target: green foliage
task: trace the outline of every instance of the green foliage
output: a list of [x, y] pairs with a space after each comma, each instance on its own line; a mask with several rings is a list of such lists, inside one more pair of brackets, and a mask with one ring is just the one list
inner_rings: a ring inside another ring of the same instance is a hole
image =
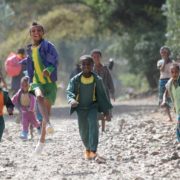
[[73, 65], [77, 62], [80, 56], [85, 53], [89, 53], [94, 48], [100, 48], [103, 52], [103, 59], [106, 63], [110, 57], [116, 58], [115, 59], [119, 69], [115, 68], [114, 76], [118, 77], [127, 72], [138, 74], [147, 78], [150, 87], [157, 87], [158, 72], [156, 69], [156, 62], [159, 58], [159, 48], [164, 44], [165, 38], [164, 34], [166, 29], [166, 19], [162, 14], [161, 7], [165, 0], [113, 0], [109, 1], [105, 0], [39, 0], [15, 0], [6, 0], [16, 15], [11, 17], [10, 25], [3, 37], [7, 40], [0, 43], [0, 47], [3, 51], [0, 55], [1, 60], [6, 58], [10, 51], [16, 51], [17, 48], [24, 47], [30, 42], [29, 29], [31, 22], [35, 20], [44, 25], [46, 32], [45, 38], [53, 42], [56, 46], [60, 55], [60, 65], [61, 71], [60, 78], [64, 79], [68, 79], [70, 71], [73, 69]]
[[179, 53], [180, 45], [180, 12], [180, 4], [178, 0], [167, 0], [165, 8], [165, 14], [167, 17], [167, 35], [166, 33], [167, 39], [167, 45], [171, 48], [175, 58], [179, 58], [180, 56], [180, 51]]
[[144, 92], [148, 90], [149, 88], [148, 84], [145, 77], [141, 74], [135, 75], [136, 74], [127, 73], [126, 74], [122, 74], [119, 78], [122, 83], [123, 86], [128, 88], [132, 88], [137, 92]]
[[[122, 1], [115, 0], [111, 1], [101, 0], [84, 0], [92, 9], [96, 15], [101, 26], [100, 26], [104, 31], [104, 28], [108, 29], [113, 33], [111, 34], [117, 33], [121, 39], [119, 42], [114, 42], [111, 46], [110, 44], [110, 49], [117, 52], [123, 57], [128, 60], [130, 71], [136, 73], [140, 72], [144, 74], [147, 79], [151, 88], [157, 87], [157, 81], [158, 77], [156, 67], [156, 62], [159, 56], [159, 48], [164, 44], [165, 40], [164, 34], [166, 29], [166, 19], [163, 15], [161, 9], [162, 4], [166, 1], [162, 0], [157, 1], [133, 0], [120, 0]], [[102, 30], [99, 31], [101, 34]], [[111, 48], [115, 48], [114, 50]]]
[[[66, 5], [67, 6], [59, 6], [53, 9], [46, 14], [42, 16], [39, 16], [39, 20], [38, 22], [43, 24], [45, 28], [46, 32], [45, 38], [47, 38], [58, 46], [60, 44], [61, 40], [65, 39], [71, 41], [73, 40], [74, 42], [82, 38], [88, 37], [93, 35], [95, 24], [95, 20], [92, 18], [90, 13], [88, 13], [88, 9], [84, 6], [79, 6], [75, 8], [71, 4], [70, 6]], [[4, 42], [0, 44], [0, 48], [4, 50], [3, 51], [0, 55], [1, 59], [5, 58], [7, 55], [9, 51], [15, 50], [20, 47], [25, 47], [30, 41], [29, 31], [27, 27], [25, 30], [20, 31], [12, 33], [10, 37]], [[29, 28], [31, 22], [27, 23]]]

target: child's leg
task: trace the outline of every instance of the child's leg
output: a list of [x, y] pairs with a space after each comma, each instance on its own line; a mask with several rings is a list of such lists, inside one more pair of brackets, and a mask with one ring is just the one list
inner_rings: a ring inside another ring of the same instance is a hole
[[79, 131], [81, 139], [82, 140], [84, 145], [86, 149], [86, 150], [90, 150], [89, 143], [89, 127], [87, 118], [88, 112], [89, 111], [78, 110], [77, 115], [78, 113], [78, 121]]
[[[55, 99], [56, 93], [57, 92], [53, 91], [57, 89], [53, 87], [53, 88], [48, 85], [45, 88], [45, 86], [43, 87], [44, 95], [41, 89], [40, 88], [36, 88], [35, 90], [35, 94], [37, 98], [38, 106], [41, 114], [43, 118], [42, 122], [41, 133], [40, 140], [37, 145], [35, 151], [36, 154], [40, 154], [42, 151], [44, 146], [46, 133], [46, 127], [48, 122], [49, 124], [49, 114], [51, 109], [51, 105], [50, 104], [45, 98], [46, 97], [48, 100], [47, 96], [50, 97], [47, 95], [53, 95]], [[56, 87], [56, 84], [54, 84], [55, 86]], [[45, 97], [44, 96], [45, 93]], [[50, 129], [52, 129], [51, 127]], [[51, 89], [48, 89], [49, 88]]]
[[5, 129], [5, 124], [3, 116], [0, 116], [0, 141], [1, 141], [4, 129]]
[[40, 127], [40, 124], [37, 120], [34, 112], [29, 112], [30, 114], [31, 119], [30, 117], [30, 123], [35, 127], [37, 128]]
[[171, 121], [172, 121], [171, 113], [170, 112], [170, 108], [166, 106], [165, 109], [166, 112], [168, 116], [170, 122]]
[[39, 128], [39, 134], [41, 132], [40, 129], [40, 122], [37, 121], [36, 117], [34, 112], [29, 112], [31, 118], [30, 119], [30, 126], [31, 134], [31, 138], [33, 138], [33, 127]]
[[101, 121], [102, 125], [102, 132], [105, 132], [105, 121], [104, 117]]
[[30, 132], [31, 138], [32, 140], [34, 136], [33, 135], [33, 126], [30, 122]]
[[29, 119], [30, 117], [28, 112], [23, 112], [21, 117], [22, 117], [21, 123], [22, 121], [22, 127], [21, 138], [23, 138], [27, 139], [28, 133], [29, 123], [30, 125]]
[[38, 103], [36, 103], [36, 115], [38, 122], [39, 120], [40, 126], [42, 126], [42, 122], [43, 118], [40, 112], [38, 105]]
[[43, 116], [42, 127], [40, 139], [40, 142], [43, 143], [45, 142], [46, 128], [47, 122], [49, 122], [48, 110], [45, 103], [44, 97], [40, 96], [37, 97], [38, 105], [40, 112], [42, 115]]
[[96, 108], [94, 108], [90, 110], [88, 114], [88, 118], [89, 130], [89, 143], [90, 149], [92, 152], [96, 152], [97, 150], [99, 135], [98, 124], [97, 117], [97, 113], [98, 113]]

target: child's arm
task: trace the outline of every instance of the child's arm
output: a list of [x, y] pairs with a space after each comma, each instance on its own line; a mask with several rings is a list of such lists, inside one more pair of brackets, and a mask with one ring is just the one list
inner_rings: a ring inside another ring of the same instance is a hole
[[35, 110], [36, 101], [35, 97], [31, 94], [30, 95], [30, 105], [28, 109], [30, 111], [34, 112]]
[[168, 96], [168, 90], [166, 89], [163, 95], [163, 102], [162, 100], [161, 107], [162, 107], [166, 105], [166, 101]]
[[110, 72], [108, 68], [107, 69], [107, 76], [108, 88], [112, 99], [115, 101], [115, 96], [114, 93], [115, 95], [115, 90], [113, 80]]
[[166, 63], [165, 60], [159, 60], [157, 63], [157, 68], [161, 71], [163, 71]]
[[8, 94], [8, 92], [4, 92], [4, 100], [7, 110], [9, 114], [9, 115], [13, 115], [14, 106]]
[[71, 104], [71, 107], [77, 107], [78, 105], [78, 101], [76, 99], [76, 94], [74, 93], [75, 91], [75, 87], [73, 79], [71, 79], [68, 85], [67, 90], [66, 89], [68, 103]]
[[46, 78], [47, 77], [54, 71], [58, 64], [58, 54], [56, 50], [54, 45], [49, 42], [48, 41], [48, 45], [46, 57], [47, 60], [50, 65], [44, 69], [43, 74]]
[[18, 105], [19, 101], [18, 103], [19, 99], [20, 91], [18, 91], [11, 99], [12, 102], [15, 106]]

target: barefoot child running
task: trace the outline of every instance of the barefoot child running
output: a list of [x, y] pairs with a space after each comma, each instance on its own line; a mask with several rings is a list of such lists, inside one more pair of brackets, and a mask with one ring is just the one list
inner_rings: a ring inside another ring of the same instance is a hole
[[53, 129], [50, 123], [49, 119], [50, 115], [51, 107], [54, 103], [56, 98], [57, 88], [56, 84], [57, 78], [58, 55], [54, 45], [48, 41], [47, 42], [44, 38], [43, 40], [44, 31], [44, 27], [42, 25], [35, 23], [34, 22], [30, 28], [30, 35], [32, 40], [32, 44], [29, 45], [27, 51], [28, 56], [27, 59], [27, 67], [28, 75], [30, 78], [31, 88], [34, 92], [36, 96], [39, 109], [41, 113], [43, 118], [42, 125], [41, 136], [39, 141], [35, 149], [35, 153], [39, 154], [41, 153], [45, 143], [46, 130], [48, 133], [53, 132]]
[[106, 94], [101, 77], [92, 72], [93, 66], [93, 61], [90, 55], [85, 55], [80, 58], [82, 68], [82, 72], [72, 78], [69, 83], [67, 89], [67, 97], [68, 101], [71, 105], [71, 113], [76, 110], [78, 117], [78, 122], [80, 135], [86, 150], [84, 155], [86, 160], [87, 159], [95, 159], [97, 155], [98, 137], [99, 137], [98, 128], [98, 123], [97, 118], [98, 112], [103, 112], [108, 118], [109, 109], [113, 108]]
[[[29, 88], [29, 78], [26, 76], [21, 79], [20, 88], [18, 92], [12, 97], [12, 101], [15, 106], [20, 110], [21, 114], [21, 120], [22, 130], [20, 136], [21, 139], [26, 140], [28, 139], [28, 130], [31, 124], [34, 127], [38, 128], [38, 129], [40, 133], [40, 123], [36, 120], [35, 111], [36, 100], [34, 95], [28, 92]], [[32, 134], [31, 135], [32, 137]]]
[[169, 94], [171, 98], [174, 105], [174, 107], [177, 117], [177, 130], [176, 128], [177, 141], [180, 142], [180, 73], [179, 75], [180, 71], [179, 65], [174, 63], [174, 64], [171, 65], [171, 79], [167, 82], [166, 86], [166, 90], [163, 97], [163, 101], [161, 105], [164, 106], [165, 102], [166, 104], [167, 95]]
[[[6, 107], [9, 115], [13, 115], [13, 109], [14, 107], [13, 102], [12, 104], [10, 97], [9, 99], [8, 93], [9, 92], [5, 91], [0, 87], [0, 142], [1, 142], [4, 129], [5, 129], [5, 124], [3, 116], [3, 109], [5, 104]], [[1, 79], [2, 79], [0, 75], [0, 82], [1, 84]]]

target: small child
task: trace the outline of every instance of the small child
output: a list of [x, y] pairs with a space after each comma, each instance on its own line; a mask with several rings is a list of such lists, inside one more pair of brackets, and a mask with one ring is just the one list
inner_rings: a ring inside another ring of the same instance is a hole
[[[21, 113], [22, 120], [21, 121], [22, 127], [22, 131], [20, 135], [20, 138], [24, 139], [22, 140], [27, 140], [28, 138], [28, 130], [30, 126], [31, 125], [32, 125], [38, 129], [40, 132], [40, 125], [36, 119], [35, 113], [36, 101], [35, 96], [32, 94], [28, 92], [29, 88], [29, 78], [26, 76], [21, 79], [21, 87], [17, 93], [12, 97], [12, 101], [15, 106], [18, 107]], [[31, 128], [32, 130], [32, 127]]]
[[[11, 100], [8, 95], [8, 92], [3, 90], [4, 89], [0, 88], [0, 143], [2, 138], [2, 137], [4, 129], [5, 129], [5, 124], [3, 116], [3, 109], [5, 104], [7, 109], [9, 115], [13, 115], [13, 110], [14, 106], [12, 102], [11, 101]], [[0, 76], [0, 83], [2, 79]]]
[[161, 105], [164, 106], [166, 104], [166, 100], [168, 95], [169, 94], [171, 98], [174, 105], [174, 107], [177, 117], [177, 128], [176, 133], [177, 137], [177, 141], [180, 142], [180, 79], [179, 72], [180, 74], [180, 69], [179, 65], [174, 63], [175, 64], [172, 64], [170, 69], [171, 71], [171, 79], [167, 82], [166, 87], [166, 89], [163, 97], [163, 101]]
[[29, 33], [30, 31], [30, 36], [32, 40], [32, 44], [28, 45], [27, 50], [27, 54], [28, 54], [26, 67], [27, 67], [28, 76], [30, 77], [31, 89], [34, 93], [37, 99], [38, 107], [41, 114], [43, 118], [42, 123], [42, 127], [40, 139], [35, 149], [35, 153], [40, 155], [42, 151], [45, 144], [45, 142], [46, 132], [53, 133], [54, 130], [50, 123], [50, 116], [51, 108], [55, 101], [56, 100], [57, 88], [56, 82], [57, 80], [58, 55], [55, 47], [52, 43], [48, 41], [43, 38], [44, 36], [45, 31], [43, 26], [35, 22], [34, 22], [30, 28]]
[[80, 58], [82, 68], [82, 72], [72, 78], [69, 83], [67, 89], [67, 97], [68, 101], [71, 105], [71, 113], [75, 111], [77, 112], [78, 118], [78, 122], [80, 135], [84, 145], [86, 149], [84, 155], [86, 160], [87, 159], [95, 159], [97, 156], [98, 136], [99, 138], [98, 127], [98, 123], [97, 118], [98, 112], [103, 112], [106, 117], [108, 118], [109, 114], [109, 109], [113, 108], [106, 94], [106, 92], [101, 77], [92, 72], [93, 68], [93, 60], [90, 55], [85, 55], [81, 57]]
[[[166, 46], [164, 46], [160, 48], [160, 54], [162, 59], [157, 62], [157, 67], [160, 71], [159, 86], [159, 105], [161, 105], [163, 99], [163, 95], [165, 91], [166, 87], [165, 89], [166, 82], [167, 83], [171, 76], [170, 68], [173, 62], [170, 58], [170, 56], [169, 58], [171, 52], [169, 48]], [[171, 99], [169, 98], [166, 99], [166, 104], [164, 104], [164, 106], [162, 107], [164, 107], [167, 114], [169, 118], [169, 121], [172, 121], [172, 118], [170, 113], [170, 109]]]
[[[95, 49], [91, 51], [91, 55], [93, 59], [94, 63], [94, 69], [93, 67], [94, 72], [98, 74], [102, 79], [104, 84], [107, 95], [109, 99], [109, 101], [111, 97], [115, 102], [115, 90], [114, 85], [111, 74], [108, 68], [108, 66], [102, 64], [101, 59], [102, 59], [102, 55], [101, 50], [97, 49]], [[103, 114], [100, 114], [99, 119], [102, 120], [102, 132], [106, 131], [105, 130], [105, 121], [111, 121], [112, 114], [111, 110], [109, 113], [110, 113], [109, 119], [105, 119]]]

